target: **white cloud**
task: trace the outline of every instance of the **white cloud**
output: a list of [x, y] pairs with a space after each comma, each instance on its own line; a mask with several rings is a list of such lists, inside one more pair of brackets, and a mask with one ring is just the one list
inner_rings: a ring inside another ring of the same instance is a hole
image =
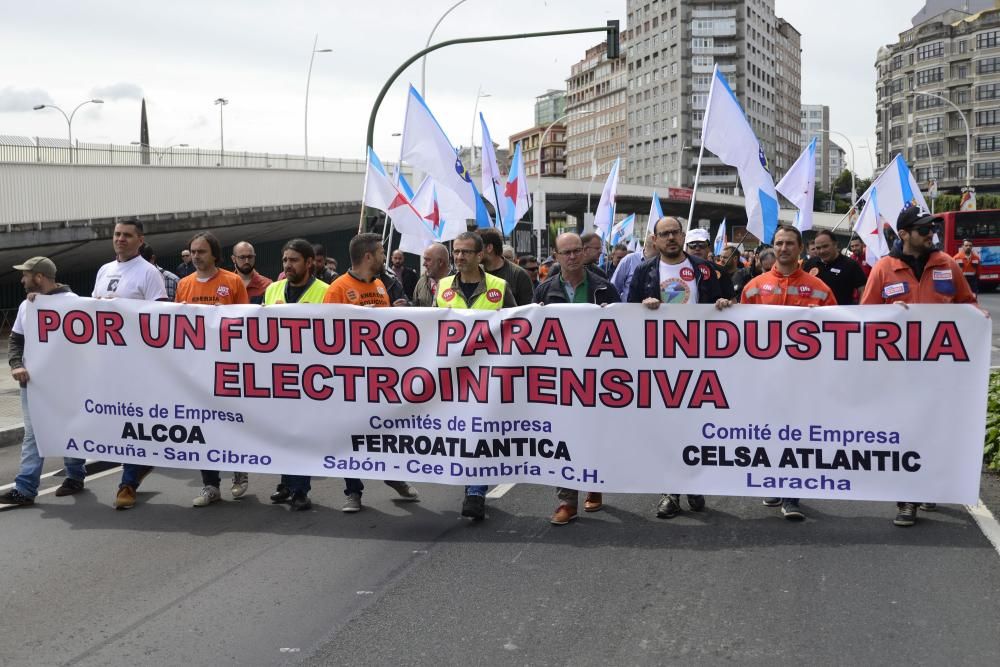
[[120, 82], [111, 85], [93, 88], [90, 93], [91, 97], [107, 100], [134, 99], [141, 99], [143, 96], [143, 91], [141, 87], [134, 83]]
[[0, 90], [0, 112], [12, 112], [31, 111], [33, 107], [39, 104], [52, 104], [53, 100], [47, 92], [38, 88], [28, 89], [19, 89], [9, 86]]

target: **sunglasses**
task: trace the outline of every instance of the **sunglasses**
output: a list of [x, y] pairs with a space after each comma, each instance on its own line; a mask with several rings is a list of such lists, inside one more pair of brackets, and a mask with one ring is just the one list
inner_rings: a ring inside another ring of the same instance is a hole
[[927, 236], [933, 233], [937, 233], [939, 231], [939, 227], [937, 225], [929, 224], [927, 225], [920, 225], [912, 227], [911, 230], [923, 236]]
[[708, 247], [708, 244], [705, 242], [692, 242], [687, 244], [688, 247], [694, 249], [703, 249]]

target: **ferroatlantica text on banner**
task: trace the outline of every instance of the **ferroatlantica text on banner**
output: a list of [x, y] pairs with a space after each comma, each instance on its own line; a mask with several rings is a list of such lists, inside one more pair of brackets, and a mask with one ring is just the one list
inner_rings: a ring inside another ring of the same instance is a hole
[[42, 453], [173, 467], [420, 481], [451, 484], [521, 482], [617, 492], [663, 492], [970, 503], [977, 498], [986, 405], [991, 322], [972, 306], [873, 306], [806, 309], [740, 305], [719, 313], [710, 307], [572, 306], [529, 306], [495, 313], [409, 308], [368, 309], [341, 305], [233, 306], [207, 307], [124, 300], [62, 300], [41, 296], [30, 307], [26, 330], [31, 416]]

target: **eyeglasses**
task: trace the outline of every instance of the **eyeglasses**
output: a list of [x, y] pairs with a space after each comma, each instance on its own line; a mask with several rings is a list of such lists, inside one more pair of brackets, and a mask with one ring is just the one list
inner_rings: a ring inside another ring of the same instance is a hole
[[254, 259], [255, 259], [255, 255], [251, 254], [249, 255], [236, 255], [235, 258], [236, 259], [240, 261], [250, 261]]
[[705, 242], [691, 242], [686, 245], [692, 249], [704, 249], [708, 247], [708, 244]]
[[470, 249], [453, 249], [452, 254], [456, 256], [472, 255], [476, 255], [477, 251]]
[[578, 256], [586, 250], [583, 248], [574, 249], [563, 251], [556, 251], [556, 255], [561, 255], [569, 258], [573, 258]]
[[675, 230], [667, 230], [655, 233], [658, 238], [667, 238], [675, 236], [680, 236], [683, 232], [679, 229]]
[[911, 230], [923, 236], [927, 236], [933, 233], [937, 233], [939, 228], [935, 225], [919, 225], [911, 228]]

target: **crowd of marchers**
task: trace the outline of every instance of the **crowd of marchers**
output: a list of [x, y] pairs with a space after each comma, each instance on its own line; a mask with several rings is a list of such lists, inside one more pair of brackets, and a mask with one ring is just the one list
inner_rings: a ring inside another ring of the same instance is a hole
[[[656, 310], [660, 305], [713, 304], [719, 311], [745, 304], [815, 307], [859, 304], [974, 303], [979, 258], [970, 242], [953, 258], [935, 247], [934, 238], [940, 231], [941, 219], [911, 206], [900, 213], [892, 252], [869, 267], [859, 238], [851, 239], [849, 252], [842, 252], [833, 233], [820, 230], [805, 249], [802, 234], [793, 226], [778, 226], [771, 245], [760, 245], [752, 253], [730, 243], [714, 258], [706, 229], [687, 229], [680, 218], [662, 217], [637, 251], [618, 244], [608, 252], [596, 234], [563, 233], [556, 237], [552, 254], [541, 262], [529, 254], [517, 258], [496, 228], [463, 233], [446, 246], [435, 242], [423, 250], [421, 275], [405, 265], [403, 252], [395, 250], [387, 267], [382, 235], [360, 232], [349, 243], [350, 266], [341, 274], [322, 246], [300, 238], [289, 240], [281, 250], [282, 273], [273, 281], [257, 272], [255, 248], [245, 240], [233, 245], [227, 270], [220, 241], [210, 232], [197, 232], [188, 242], [175, 273], [160, 267], [138, 219], [117, 222], [112, 236], [115, 259], [99, 268], [91, 297], [170, 301], [200, 305], [330, 303], [375, 307], [406, 306], [495, 310], [530, 304], [610, 304], [629, 301]], [[0, 496], [0, 505], [29, 506], [38, 494], [43, 463], [29, 417], [27, 388], [32, 361], [24, 355], [26, 300], [20, 307], [10, 336], [9, 361], [12, 377], [20, 384], [24, 426], [21, 467], [12, 487]], [[16, 266], [26, 293], [76, 297], [69, 287], [57, 282], [57, 267], [49, 257], [33, 257]], [[580, 491], [584, 491], [583, 511], [596, 512], [605, 507], [603, 493], [571, 488], [557, 488], [558, 504], [549, 522], [564, 526], [578, 517]], [[283, 475], [269, 499], [298, 511], [310, 509], [311, 478], [299, 475]], [[125, 463], [112, 506], [120, 511], [136, 507], [139, 489], [153, 467]], [[222, 470], [201, 470], [202, 489], [191, 504], [203, 508], [222, 500]], [[71, 495], [84, 489], [86, 470], [83, 459], [65, 458], [65, 478], [54, 494]], [[480, 521], [486, 517], [486, 485], [465, 486], [461, 516]], [[931, 512], [936, 506], [916, 498], [897, 502], [896, 526], [914, 526], [919, 508]], [[683, 512], [681, 495], [666, 488], [655, 506], [655, 516], [668, 520]], [[361, 479], [345, 479], [343, 512], [361, 512], [365, 486]], [[807, 517], [797, 498], [764, 498], [764, 505], [778, 508], [786, 520], [801, 521]], [[234, 499], [246, 495], [250, 484], [247, 472], [232, 472], [230, 494]], [[403, 500], [419, 501], [419, 492], [407, 481], [384, 481]], [[701, 513], [707, 506], [704, 495], [685, 495], [688, 510]]]

